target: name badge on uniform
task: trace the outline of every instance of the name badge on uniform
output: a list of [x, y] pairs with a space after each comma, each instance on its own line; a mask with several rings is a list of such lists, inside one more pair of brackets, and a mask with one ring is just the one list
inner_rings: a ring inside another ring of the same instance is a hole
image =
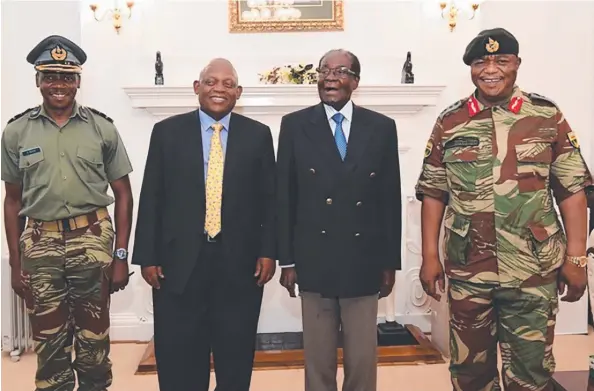
[[26, 157], [34, 154], [42, 152], [40, 147], [33, 147], [22, 151], [21, 154]]
[[458, 147], [472, 147], [479, 146], [479, 141], [478, 137], [462, 136], [461, 136], [450, 140], [445, 143], [444, 148], [445, 149], [453, 148]]

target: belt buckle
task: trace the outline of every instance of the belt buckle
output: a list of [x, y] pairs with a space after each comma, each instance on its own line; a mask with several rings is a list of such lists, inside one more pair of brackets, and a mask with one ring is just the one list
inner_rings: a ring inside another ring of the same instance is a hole
[[211, 238], [209, 234], [206, 234], [207, 242], [212, 243], [216, 243], [217, 241], [217, 239], [213, 238]]
[[71, 226], [70, 228], [70, 223], [68, 218], [61, 220], [62, 224], [63, 231], [66, 232], [71, 232], [72, 230]]

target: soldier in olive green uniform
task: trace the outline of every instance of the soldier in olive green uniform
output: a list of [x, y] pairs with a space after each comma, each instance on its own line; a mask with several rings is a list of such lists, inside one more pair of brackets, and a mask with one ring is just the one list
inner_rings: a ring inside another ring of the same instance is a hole
[[[132, 200], [128, 175], [132, 170], [124, 145], [112, 120], [98, 111], [78, 104], [75, 97], [80, 81], [81, 67], [87, 56], [76, 44], [63, 37], [50, 36], [38, 44], [26, 58], [36, 69], [36, 82], [43, 98], [43, 104], [25, 111], [11, 119], [3, 132], [1, 142], [1, 176], [6, 185], [5, 220], [11, 267], [11, 281], [14, 291], [25, 299], [30, 317], [38, 362], [35, 390], [70, 391], [75, 389], [75, 370], [78, 378], [80, 391], [105, 391], [112, 381], [111, 363], [109, 359], [109, 310], [110, 294], [125, 287], [128, 281], [127, 249], [131, 226]], [[110, 185], [115, 196], [115, 224], [106, 209], [114, 200], [107, 192]], [[26, 218], [24, 230], [18, 224]], [[73, 343], [76, 359], [72, 362]]]
[[[477, 88], [474, 94], [457, 102], [440, 113], [426, 147], [424, 161], [416, 189], [417, 199], [422, 200], [423, 262], [420, 277], [426, 293], [439, 300], [436, 281], [443, 292], [444, 272], [438, 257], [438, 237], [443, 217], [445, 267], [449, 282], [451, 370], [453, 389], [467, 391], [501, 390], [497, 365], [497, 343], [502, 353], [504, 390], [553, 390], [551, 379], [555, 366], [552, 348], [558, 303], [558, 290], [568, 289], [564, 301], [576, 301], [583, 295], [586, 284], [586, 199], [584, 189], [592, 184], [592, 178], [582, 156], [577, 138], [558, 106], [547, 98], [522, 91], [515, 83], [519, 63], [518, 42], [510, 33], [502, 29], [482, 31], [467, 47], [463, 62], [471, 67], [472, 80]], [[566, 234], [554, 206], [554, 200], [559, 206]]]

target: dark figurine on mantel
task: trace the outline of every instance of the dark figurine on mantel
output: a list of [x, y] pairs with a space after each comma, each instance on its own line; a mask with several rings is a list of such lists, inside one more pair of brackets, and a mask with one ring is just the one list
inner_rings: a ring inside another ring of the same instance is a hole
[[407, 52], [407, 57], [402, 69], [401, 82], [401, 83], [408, 84], [414, 84], [414, 75], [412, 71], [413, 65], [411, 61], [411, 51]]
[[163, 85], [164, 83], [163, 70], [163, 63], [161, 59], [161, 52], [157, 50], [156, 57], [155, 68], [156, 72], [155, 77], [155, 85]]

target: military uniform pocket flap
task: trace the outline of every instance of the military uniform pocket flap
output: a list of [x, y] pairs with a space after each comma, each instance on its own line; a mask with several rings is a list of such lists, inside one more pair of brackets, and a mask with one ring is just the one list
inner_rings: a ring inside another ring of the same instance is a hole
[[85, 146], [79, 146], [77, 150], [77, 157], [78, 157], [92, 164], [101, 165], [103, 162], [101, 151], [100, 149], [92, 148]]
[[470, 219], [464, 216], [457, 214], [453, 212], [450, 212], [446, 214], [444, 221], [444, 227], [450, 230], [455, 233], [461, 237], [466, 237], [468, 234], [470, 226]]
[[35, 147], [31, 148], [27, 148], [20, 151], [19, 162], [19, 169], [26, 169], [30, 167], [35, 165], [44, 160], [44, 155], [43, 150], [39, 147]]
[[534, 239], [539, 242], [543, 242], [545, 241], [558, 232], [560, 228], [558, 224], [553, 224], [545, 225], [536, 223], [529, 226], [529, 229]]
[[544, 142], [532, 142], [534, 143], [518, 144], [515, 147], [516, 157], [518, 162], [535, 163], [551, 163], [552, 159], [552, 153], [551, 144]]

